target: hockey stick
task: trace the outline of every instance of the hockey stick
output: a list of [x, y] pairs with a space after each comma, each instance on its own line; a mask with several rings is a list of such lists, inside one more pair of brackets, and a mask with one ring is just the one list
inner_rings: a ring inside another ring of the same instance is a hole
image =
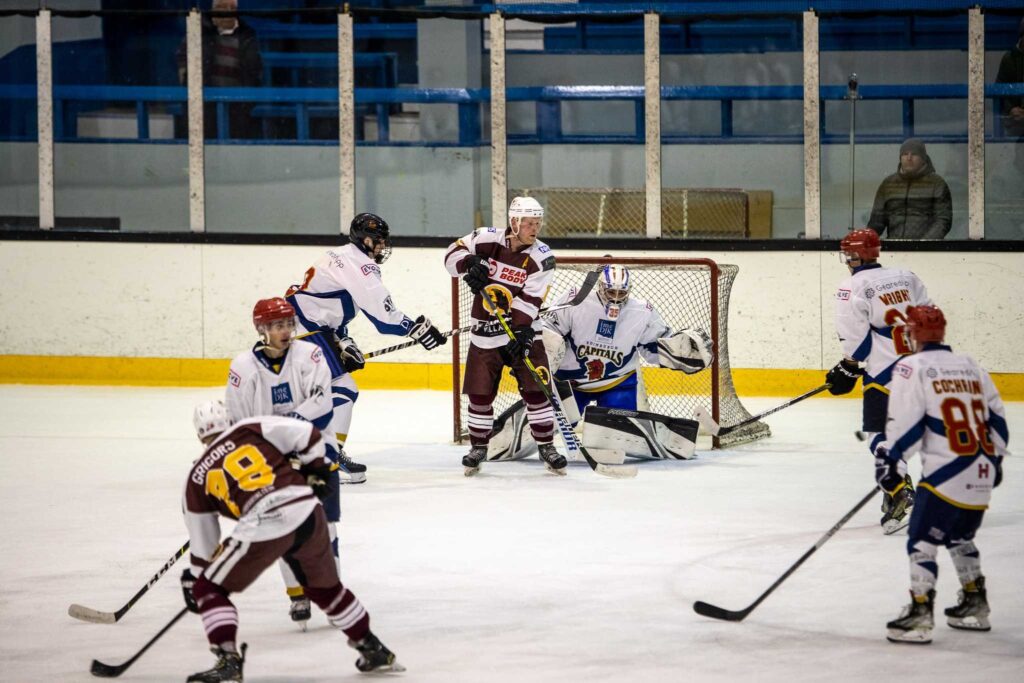
[[713, 436], [723, 436], [754, 423], [761, 419], [784, 409], [822, 392], [830, 388], [831, 384], [824, 384], [784, 403], [775, 407], [753, 416], [734, 425], [722, 427], [707, 413], [703, 406], [698, 406], [694, 411], [693, 417]]
[[178, 621], [189, 611], [187, 606], [185, 607], [176, 615], [132, 657], [124, 663], [117, 665], [112, 665], [106, 664], [94, 659], [91, 665], [90, 671], [94, 676], [108, 678], [115, 678], [121, 675], [125, 671], [137, 660]]
[[[568, 436], [583, 455], [591, 469], [602, 475], [615, 478], [631, 478], [636, 476], [638, 470], [635, 465], [628, 465], [614, 466], [598, 463], [587, 451], [572, 429], [551, 390], [538, 371], [529, 357], [524, 357], [523, 361], [532, 375], [535, 382], [550, 403], [556, 416], [563, 437]], [[490, 293], [486, 291], [485, 306], [497, 319], [510, 339], [514, 340], [515, 336], [505, 317], [505, 313]]]
[[122, 607], [114, 612], [103, 612], [77, 604], [72, 604], [68, 609], [69, 616], [77, 619], [94, 623], [112, 624], [118, 621], [161, 577], [165, 573], [175, 564], [178, 559], [188, 551], [191, 542], [187, 541], [183, 545], [137, 593]]
[[[592, 290], [598, 279], [600, 271], [595, 270], [588, 273], [576, 294], [570, 301], [540, 310], [540, 314], [551, 313], [580, 304]], [[419, 343], [414, 339], [391, 346], [380, 349], [364, 354], [366, 360], [414, 346]], [[447, 338], [476, 330], [490, 323], [486, 323], [476, 323], [451, 330], [441, 334], [441, 338]]]
[[736, 622], [741, 621], [747, 616], [777, 588], [782, 582], [792, 574], [815, 552], [821, 547], [865, 505], [870, 501], [878, 490], [877, 485], [832, 527], [780, 577], [750, 605], [742, 610], [732, 611], [701, 601], [694, 602], [693, 609], [700, 615], [716, 619]]

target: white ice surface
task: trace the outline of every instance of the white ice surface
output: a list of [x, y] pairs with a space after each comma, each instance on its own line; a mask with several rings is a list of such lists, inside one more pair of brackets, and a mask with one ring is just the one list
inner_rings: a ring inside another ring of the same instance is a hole
[[[771, 417], [774, 436], [765, 442], [701, 455], [697, 461], [643, 464], [636, 480], [610, 481], [577, 464], [564, 479], [547, 474], [538, 461], [486, 464], [478, 477], [466, 479], [458, 462], [465, 448], [449, 445], [451, 398], [439, 392], [363, 392], [357, 406], [349, 453], [370, 467], [366, 485], [343, 487], [343, 579], [370, 611], [373, 627], [408, 668], [404, 681], [526, 681], [872, 680], [1024, 681], [1024, 464], [1012, 457], [978, 538], [993, 611], [990, 634], [953, 631], [942, 622], [941, 608], [955, 602], [956, 579], [947, 555], [941, 555], [935, 642], [930, 647], [894, 646], [884, 640], [884, 625], [906, 601], [908, 583], [904, 536], [884, 537], [878, 527], [878, 500], [874, 500], [741, 624], [716, 622], [695, 615], [691, 604], [699, 598], [734, 610], [748, 605], [870, 489], [873, 462], [852, 434], [859, 421], [859, 402], [812, 400]], [[178, 564], [115, 626], [77, 622], [65, 614], [71, 602], [111, 611], [123, 605], [186, 539], [178, 497], [190, 461], [201, 451], [190, 430], [191, 407], [199, 399], [219, 395], [216, 389], [81, 388], [0, 386], [0, 517], [4, 528], [0, 570], [0, 681], [87, 681], [90, 659], [120, 664], [181, 608]], [[357, 680], [353, 653], [318, 611], [309, 632], [301, 634], [287, 619], [287, 600], [275, 569], [237, 598], [241, 638], [251, 644], [245, 679], [252, 683]], [[212, 663], [199, 620], [190, 614], [121, 677], [126, 681], [179, 681]], [[1024, 404], [1009, 405], [1011, 441], [1024, 425]], [[755, 411], [776, 404], [776, 398], [745, 401]]]

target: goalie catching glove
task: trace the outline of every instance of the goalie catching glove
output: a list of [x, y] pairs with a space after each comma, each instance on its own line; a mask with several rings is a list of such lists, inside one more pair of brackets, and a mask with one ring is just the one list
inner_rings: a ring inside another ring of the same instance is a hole
[[427, 350], [432, 350], [446, 343], [446, 339], [435, 326], [433, 326], [430, 320], [421, 314], [415, 321], [408, 333], [409, 337], [416, 341]]
[[713, 344], [710, 336], [701, 329], [693, 328], [678, 331], [668, 337], [657, 339], [658, 361], [662, 367], [681, 371], [688, 374], [696, 373], [708, 367], [714, 360]]
[[488, 261], [474, 254], [469, 254], [462, 262], [465, 266], [463, 280], [473, 293], [475, 295], [479, 294], [490, 281]]

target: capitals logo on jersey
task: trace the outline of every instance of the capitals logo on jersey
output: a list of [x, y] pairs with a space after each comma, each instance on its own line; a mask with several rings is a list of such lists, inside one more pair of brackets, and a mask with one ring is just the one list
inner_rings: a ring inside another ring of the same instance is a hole
[[289, 404], [293, 401], [289, 383], [285, 382], [285, 383], [271, 387], [272, 398], [272, 402], [274, 405]]

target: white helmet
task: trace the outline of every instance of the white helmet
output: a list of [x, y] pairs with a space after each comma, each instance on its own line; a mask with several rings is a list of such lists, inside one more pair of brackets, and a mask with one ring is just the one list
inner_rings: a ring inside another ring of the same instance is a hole
[[203, 440], [210, 436], [224, 432], [232, 425], [225, 404], [220, 400], [202, 402], [195, 407], [193, 415], [193, 422], [199, 439]]
[[628, 300], [631, 284], [630, 272], [626, 267], [619, 265], [607, 265], [603, 267], [599, 280], [597, 296], [603, 305], [604, 303], [607, 315], [612, 318], [618, 317], [620, 307]]
[[544, 216], [544, 209], [537, 200], [532, 197], [524, 196], [514, 198], [510, 204], [508, 212], [509, 218], [538, 218], [542, 219]]

